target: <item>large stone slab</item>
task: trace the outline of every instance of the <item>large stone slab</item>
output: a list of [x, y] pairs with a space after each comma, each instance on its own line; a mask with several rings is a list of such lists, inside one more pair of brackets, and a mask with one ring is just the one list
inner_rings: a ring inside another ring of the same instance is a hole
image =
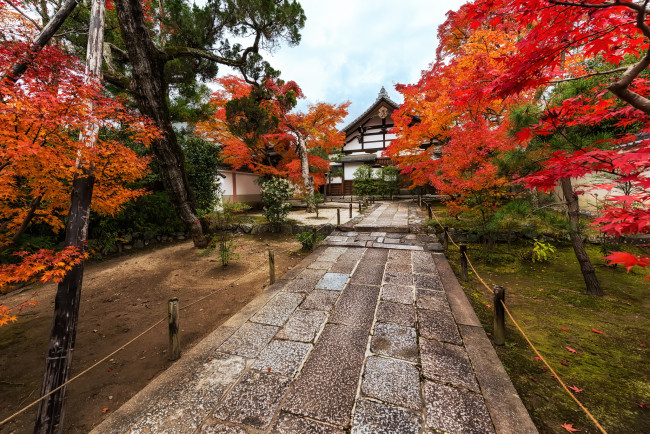
[[460, 346], [426, 339], [421, 337], [419, 342], [420, 346], [420, 354], [423, 374], [426, 378], [458, 386], [462, 386], [480, 394], [480, 390], [471, 364], [463, 346]]
[[314, 290], [315, 287], [319, 280], [320, 279], [292, 279], [287, 282], [283, 287], [283, 291], [288, 292], [304, 292], [308, 293]]
[[403, 286], [413, 286], [413, 275], [409, 272], [390, 272], [388, 271], [384, 273], [384, 284], [396, 285]]
[[459, 325], [466, 325], [482, 327], [462, 288], [452, 270], [444, 254], [434, 253], [432, 255], [437, 268], [451, 308], [455, 319]]
[[374, 356], [372, 356], [367, 359], [361, 391], [364, 396], [374, 398], [389, 403], [420, 411], [422, 403], [420, 392], [420, 378], [418, 370], [411, 364], [398, 360]]
[[374, 318], [375, 309], [379, 295], [379, 287], [373, 286], [354, 284], [349, 284], [342, 293], [342, 294], [330, 316], [329, 322], [367, 329], [369, 330]]
[[457, 389], [440, 383], [425, 381], [423, 389], [424, 393], [426, 410], [426, 422], [427, 428], [452, 433], [491, 433], [495, 432], [482, 396], [471, 392]]
[[414, 283], [417, 289], [422, 289], [444, 291], [444, 288], [440, 279], [437, 274], [414, 274]]
[[427, 290], [421, 289], [417, 289], [416, 302], [417, 306], [422, 309], [442, 311], [450, 311], [450, 307], [448, 303], [446, 295], [444, 291]]
[[418, 309], [418, 322], [420, 335], [428, 339], [433, 339], [441, 341], [448, 342], [458, 345], [462, 345], [462, 341], [455, 321], [450, 312]]
[[131, 433], [154, 432], [167, 432], [190, 433], [194, 431], [208, 415], [217, 403], [229, 386], [235, 382], [246, 366], [245, 358], [223, 354], [216, 354], [212, 359], [205, 362], [189, 377], [151, 408], [144, 417], [131, 427]]
[[411, 267], [411, 261], [412, 261], [411, 257], [412, 253], [410, 251], [396, 250], [390, 250], [388, 258], [388, 262], [392, 264], [399, 264], [407, 267]]
[[250, 321], [264, 324], [280, 326], [283, 324], [303, 300], [303, 295], [296, 293], [287, 293], [283, 292], [278, 294], [272, 299], [259, 311], [250, 319]]
[[376, 317], [378, 322], [391, 323], [411, 327], [415, 325], [415, 309], [413, 305], [381, 301], [379, 304]]
[[306, 269], [299, 273], [296, 277], [296, 279], [319, 280], [326, 272], [326, 270], [312, 269], [306, 268]]
[[283, 376], [253, 371], [248, 371], [219, 406], [215, 409], [213, 416], [218, 419], [250, 426], [260, 429], [264, 429], [268, 427], [282, 400], [290, 384], [290, 379]]
[[283, 328], [277, 333], [276, 338], [302, 342], [311, 342], [314, 340], [327, 318], [326, 312], [299, 309], [294, 312]]
[[323, 253], [318, 257], [317, 261], [322, 261], [333, 262], [337, 260], [347, 249], [343, 247], [327, 247]]
[[431, 253], [427, 252], [412, 252], [413, 265], [413, 269], [414, 273], [425, 274], [438, 274], [437, 269], [433, 260]]
[[385, 263], [366, 262], [362, 259], [352, 275], [350, 281], [351, 283], [371, 285], [380, 285], [382, 281]]
[[353, 424], [351, 433], [356, 434], [419, 434], [422, 426], [421, 416], [406, 410], [394, 406], [358, 398], [355, 411]]
[[343, 434], [346, 432], [326, 424], [317, 422], [313, 420], [282, 412], [275, 423], [270, 430], [270, 434]]
[[345, 286], [349, 278], [349, 274], [339, 273], [326, 273], [321, 279], [316, 286], [316, 289], [323, 290], [332, 290], [341, 291]]
[[316, 290], [312, 291], [300, 306], [301, 309], [310, 310], [315, 310], [327, 312], [331, 310], [341, 293], [342, 292], [337, 291]]
[[327, 324], [319, 339], [307, 360], [300, 374], [295, 380], [282, 408], [290, 412], [345, 427], [350, 426], [350, 417], [362, 366], [368, 337], [368, 330], [331, 324]]
[[394, 303], [413, 304], [414, 302], [414, 288], [411, 286], [399, 286], [386, 284], [381, 287], [381, 299], [385, 301], [396, 302]]
[[270, 326], [247, 322], [219, 347], [219, 351], [226, 353], [239, 355], [244, 357], [253, 358], [257, 357], [262, 350], [271, 340], [278, 330], [278, 327]]
[[361, 248], [349, 248], [342, 254], [330, 269], [330, 272], [350, 274], [352, 273], [365, 251], [365, 249]]
[[262, 371], [282, 374], [288, 377], [293, 377], [297, 372], [299, 367], [305, 358], [311, 348], [311, 344], [282, 340], [273, 340], [262, 352], [257, 359], [251, 368]]
[[240, 426], [234, 425], [228, 425], [223, 422], [217, 419], [210, 417], [203, 423], [198, 431], [199, 434], [246, 434], [246, 430]]
[[374, 334], [371, 340], [371, 351], [376, 354], [384, 355], [413, 362], [417, 362], [418, 358], [418, 346], [416, 332], [414, 328], [392, 324], [376, 323], [374, 329]]

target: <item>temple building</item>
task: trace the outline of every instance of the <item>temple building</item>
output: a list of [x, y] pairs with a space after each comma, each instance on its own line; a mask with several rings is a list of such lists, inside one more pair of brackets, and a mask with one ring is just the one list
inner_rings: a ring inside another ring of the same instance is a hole
[[390, 164], [390, 159], [381, 155], [396, 135], [387, 133], [393, 127], [392, 112], [400, 106], [390, 98], [386, 90], [382, 87], [375, 102], [358, 117], [341, 130], [346, 133], [345, 142], [342, 151], [344, 155], [338, 162], [333, 163], [327, 191], [328, 195], [349, 195], [353, 194], [354, 172], [362, 165], [368, 165], [374, 167], [382, 167]]

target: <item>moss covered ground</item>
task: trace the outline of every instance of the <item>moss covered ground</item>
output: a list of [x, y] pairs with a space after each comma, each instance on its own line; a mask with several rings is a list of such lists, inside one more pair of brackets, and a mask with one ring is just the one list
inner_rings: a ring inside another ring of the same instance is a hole
[[[643, 279], [649, 271], [607, 267], [598, 246], [588, 245], [587, 249], [605, 293], [603, 297], [588, 296], [572, 249], [569, 243], [552, 242], [558, 251], [547, 263], [534, 263], [522, 258], [532, 249], [533, 241], [520, 241], [511, 246], [498, 244], [491, 248], [478, 244], [468, 244], [468, 255], [478, 272], [490, 286], [497, 284], [506, 287], [506, 302], [513, 315], [533, 343], [567, 385], [582, 389], [577, 396], [609, 433], [650, 433], [650, 294], [650, 282]], [[540, 432], [566, 432], [561, 424], [568, 423], [585, 433], [599, 431], [545, 368], [541, 361], [535, 360], [535, 354], [511, 322], [507, 320], [506, 346], [495, 348]], [[470, 279], [462, 285], [488, 334], [493, 330], [493, 297], [470, 270]], [[447, 256], [455, 271], [459, 273], [459, 251], [451, 245]], [[575, 349], [577, 353], [570, 352], [567, 347]]]

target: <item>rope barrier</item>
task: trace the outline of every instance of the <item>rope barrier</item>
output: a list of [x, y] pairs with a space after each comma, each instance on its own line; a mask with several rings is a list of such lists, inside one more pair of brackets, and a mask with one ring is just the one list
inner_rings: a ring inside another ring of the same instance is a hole
[[[5, 424], [17, 416], [21, 414], [38, 403], [66, 386], [104, 362], [150, 331], [164, 321], [167, 320], [167, 316], [165, 316], [120, 347], [87, 368], [48, 393], [42, 396], [0, 422], [0, 426]], [[180, 308], [180, 310], [186, 309], [220, 292], [228, 286], [259, 270], [257, 267], [243, 275], [220, 287], [216, 290], [198, 299], [187, 305]], [[280, 251], [280, 254], [290, 251], [292, 249], [287, 249]]]
[[[571, 397], [591, 420], [595, 425], [603, 434], [608, 434], [605, 430], [592, 414], [570, 390], [556, 372], [533, 344], [530, 339], [515, 319], [503, 300], [500, 300], [508, 316], [519, 332], [520, 332], [531, 348], [552, 374], [562, 387]], [[481, 277], [472, 264], [467, 255], [466, 254], [467, 261], [470, 267], [478, 279], [489, 292], [493, 294], [494, 292]], [[459, 246], [453, 239], [449, 233], [441, 223], [433, 210], [432, 215], [438, 224], [447, 235], [449, 239], [455, 246], [459, 248]]]

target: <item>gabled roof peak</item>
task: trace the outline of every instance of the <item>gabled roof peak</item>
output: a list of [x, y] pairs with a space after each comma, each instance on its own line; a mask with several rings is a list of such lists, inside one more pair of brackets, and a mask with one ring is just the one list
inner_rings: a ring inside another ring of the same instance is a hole
[[377, 98], [377, 100], [384, 98], [389, 98], [388, 94], [384, 86], [382, 86]]

